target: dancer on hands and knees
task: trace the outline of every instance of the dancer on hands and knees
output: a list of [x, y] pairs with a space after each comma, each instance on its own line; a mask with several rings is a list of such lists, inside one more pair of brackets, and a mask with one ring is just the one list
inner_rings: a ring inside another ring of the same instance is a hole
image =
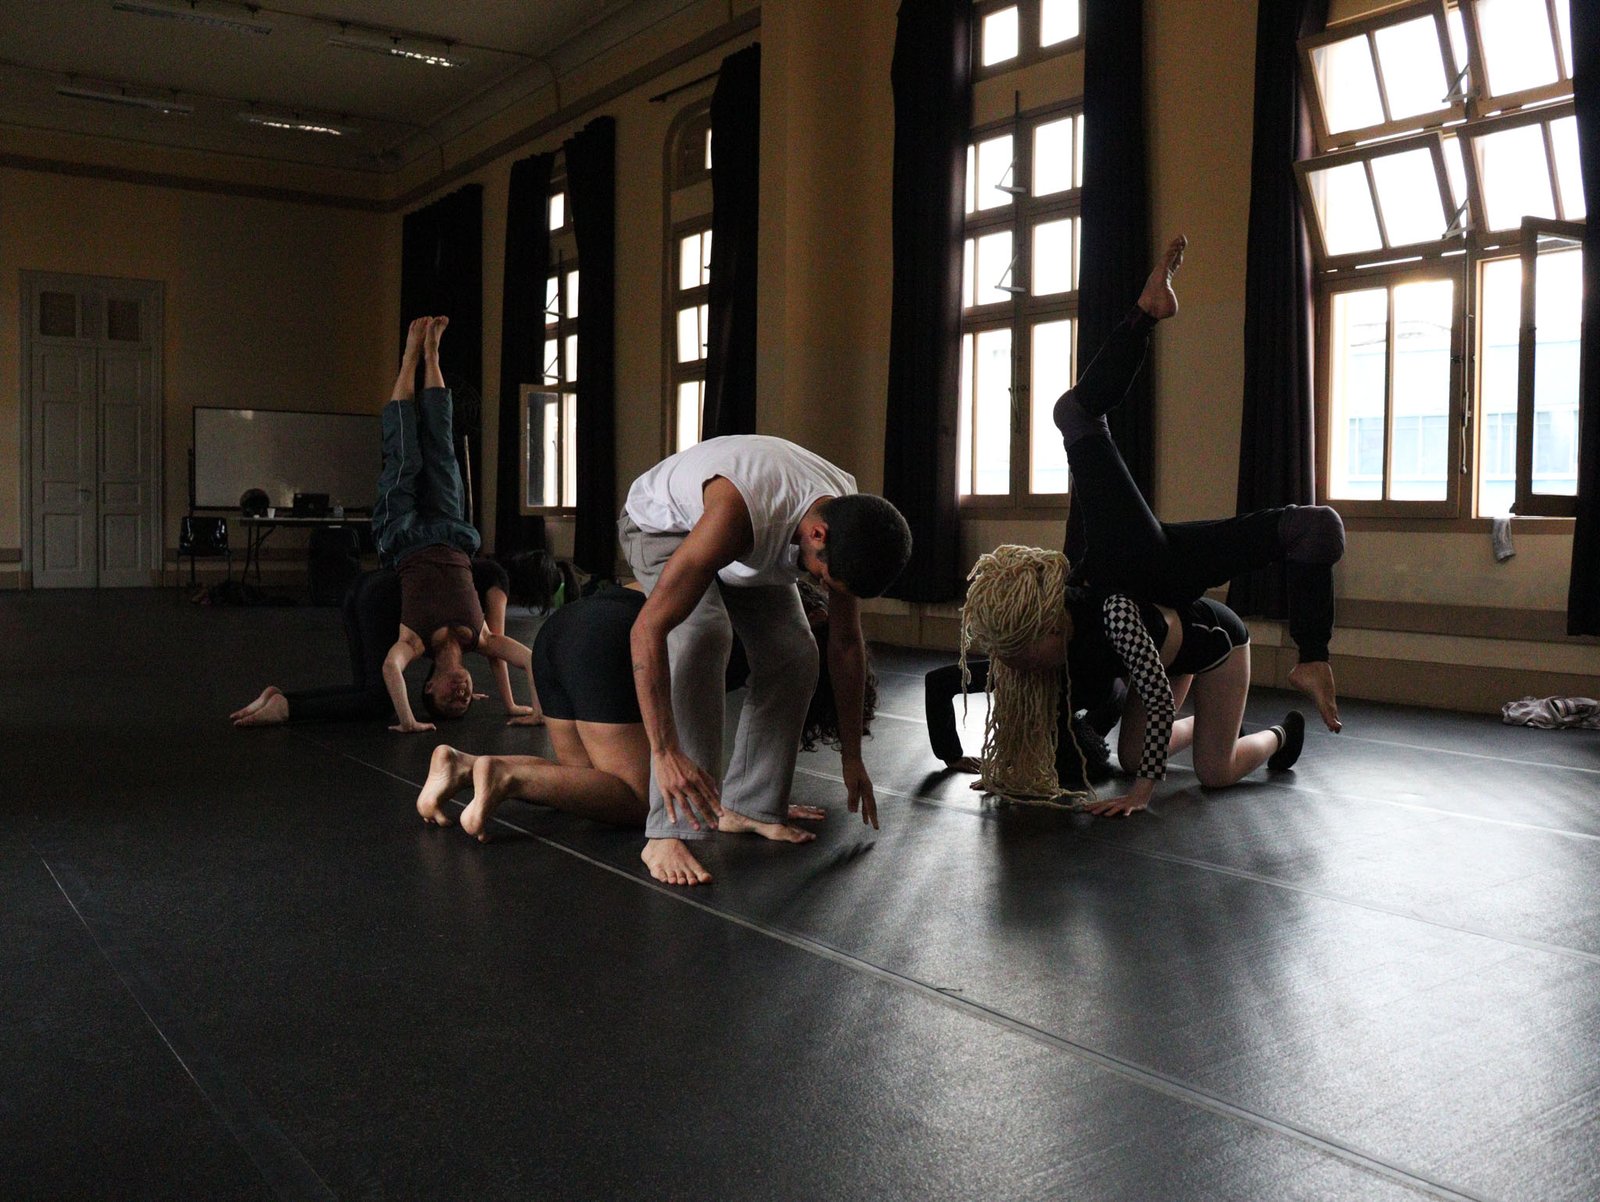
[[[430, 824], [451, 825], [449, 799], [469, 784], [474, 793], [460, 819], [463, 830], [486, 842], [488, 825], [503, 799], [515, 797], [618, 826], [643, 826], [649, 811], [650, 749], [638, 705], [631, 664], [630, 630], [646, 602], [641, 591], [610, 586], [592, 596], [558, 609], [541, 627], [533, 647], [535, 672], [555, 760], [534, 756], [474, 756], [444, 745], [435, 750], [428, 779], [417, 800], [418, 813]], [[839, 725], [831, 682], [822, 678], [813, 692], [800, 740], [807, 751], [820, 742], [839, 743]], [[802, 582], [801, 595], [814, 638], [824, 645], [828, 637], [826, 596]], [[789, 805], [787, 820], [823, 820], [826, 811], [815, 807]], [[868, 728], [875, 708], [875, 686], [869, 667], [862, 729]], [[727, 680], [728, 689], [743, 687], [745, 676]], [[776, 831], [757, 832], [781, 838]]]
[[[643, 861], [657, 880], [691, 886], [711, 879], [687, 845], [718, 830], [751, 830], [787, 841], [805, 842], [813, 836], [784, 822], [801, 730], [818, 674], [818, 652], [793, 583], [807, 573], [830, 590], [830, 618], [827, 651], [839, 717], [842, 768], [849, 809], [877, 827], [876, 802], [860, 749], [866, 655], [857, 599], [881, 595], [910, 558], [910, 531], [901, 515], [883, 498], [858, 494], [852, 476], [794, 443], [761, 435], [713, 438], [665, 460], [633, 482], [618, 529], [623, 551], [649, 598], [631, 632], [638, 701], [651, 748], [651, 806]], [[721, 686], [735, 629], [749, 658], [750, 681], [725, 782], [718, 780], [723, 723]]]
[[1105, 416], [1127, 393], [1142, 364], [1153, 327], [1179, 312], [1172, 278], [1181, 265], [1188, 240], [1180, 236], [1170, 243], [1131, 311], [1116, 328], [1075, 385], [1055, 404], [1054, 419], [1063, 436], [1072, 475], [1074, 506], [1081, 506], [1088, 546], [1073, 574], [1073, 582], [1103, 593], [1118, 591], [1138, 601], [1179, 609], [1235, 577], [1280, 562], [1286, 568], [1290, 634], [1299, 651], [1299, 663], [1289, 674], [1290, 683], [1312, 700], [1329, 731], [1341, 729], [1334, 678], [1328, 658], [1334, 620], [1332, 568], [1344, 552], [1344, 526], [1337, 512], [1323, 505], [1287, 506], [1214, 521], [1164, 523], [1157, 520], [1140, 494], [1110, 436]]
[[[472, 650], [525, 671], [533, 688], [531, 653], [527, 646], [489, 627], [473, 586], [471, 558], [481, 544], [477, 530], [465, 519], [464, 491], [453, 445], [451, 397], [440, 368], [440, 342], [448, 317], [417, 318], [411, 323], [399, 374], [382, 416], [383, 464], [371, 526], [381, 563], [394, 566], [400, 580], [401, 612], [398, 637], [383, 660], [382, 675], [398, 721], [393, 730], [410, 732], [436, 729], [414, 717], [402, 673], [417, 656], [429, 656], [434, 665], [423, 687], [424, 704], [435, 719], [462, 717], [475, 697], [471, 675], [462, 660]], [[421, 401], [413, 400], [419, 354], [425, 374]]]

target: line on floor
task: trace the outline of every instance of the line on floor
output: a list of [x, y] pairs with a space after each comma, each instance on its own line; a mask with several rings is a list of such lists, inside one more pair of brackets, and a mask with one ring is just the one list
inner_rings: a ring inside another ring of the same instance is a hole
[[[1178, 854], [1131, 847], [1117, 841], [1079, 831], [1076, 837], [1124, 854], [1216, 873], [1416, 922], [1457, 933], [1599, 965], [1600, 955], [1572, 947], [1509, 934], [1490, 932], [1436, 919], [1408, 910], [1383, 905], [1347, 895], [1294, 883], [1284, 879]], [[875, 785], [877, 792], [969, 816], [983, 817], [983, 810], [941, 799]], [[836, 784], [844, 784], [842, 777], [798, 767], [797, 772]]]
[[[1432, 1180], [1415, 1171], [1351, 1147], [1332, 1136], [1267, 1116], [1193, 1087], [1153, 1069], [1052, 1033], [1001, 1010], [967, 998], [958, 998], [926, 982], [876, 964], [814, 938], [773, 926], [700, 901], [683, 889], [672, 889], [636, 872], [613, 865], [496, 815], [494, 821], [547, 847], [686, 906], [895, 987], [1048, 1048], [1065, 1053], [1164, 1096], [1286, 1138], [1361, 1169], [1448, 1202], [1484, 1202], [1479, 1196]], [[418, 790], [422, 784], [298, 731], [293, 732], [305, 741]], [[465, 803], [451, 800], [460, 809]]]
[[29, 840], [31, 847], [104, 960], [207, 1104], [257, 1169], [276, 1198], [290, 1202], [337, 1199], [337, 1194], [320, 1176], [245, 1085], [207, 1047], [176, 1001], [133, 947], [96, 929], [80, 904], [93, 895], [69, 864], [51, 861]]

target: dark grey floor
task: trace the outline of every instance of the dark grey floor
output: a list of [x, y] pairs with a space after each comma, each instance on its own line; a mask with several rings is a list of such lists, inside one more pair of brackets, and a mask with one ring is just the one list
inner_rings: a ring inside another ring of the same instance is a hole
[[[1150, 815], [1119, 822], [983, 805], [962, 780], [933, 773], [921, 719], [920, 672], [940, 656], [879, 648], [883, 711], [867, 753], [884, 819], [876, 835], [843, 813], [835, 755], [803, 755], [796, 798], [835, 808], [814, 846], [721, 840], [706, 855], [718, 883], [687, 894], [655, 887], [638, 866], [639, 839], [513, 802], [492, 845], [421, 825], [412, 806], [434, 738], [339, 726], [235, 733], [223, 716], [266, 684], [332, 682], [344, 660], [334, 610], [198, 610], [165, 593], [9, 594], [0, 599], [0, 714], [7, 807], [0, 840], [0, 1197], [19, 1198], [1376, 1199], [1415, 1197], [1600, 1198], [1600, 734], [1506, 729], [1489, 719], [1347, 703], [1345, 735], [1314, 734], [1295, 773], [1208, 794], [1179, 766]], [[447, 736], [472, 750], [539, 751], [543, 735], [503, 728], [486, 705]], [[1266, 691], [1252, 699], [1251, 722], [1274, 720], [1289, 699]]]

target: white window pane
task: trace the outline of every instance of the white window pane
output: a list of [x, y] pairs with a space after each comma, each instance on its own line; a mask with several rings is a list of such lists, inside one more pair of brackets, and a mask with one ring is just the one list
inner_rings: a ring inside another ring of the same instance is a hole
[[1032, 267], [1032, 294], [1038, 296], [1052, 295], [1075, 290], [1077, 286], [1078, 268], [1074, 252], [1076, 218], [1037, 223], [1032, 229], [1033, 256]]
[[1080, 21], [1079, 0], [1042, 0], [1040, 43], [1042, 47], [1052, 46], [1078, 36], [1080, 32]]
[[1482, 516], [1501, 516], [1509, 513], [1515, 498], [1516, 463], [1515, 456], [1520, 315], [1521, 263], [1517, 258], [1490, 261], [1483, 266], [1480, 276], [1478, 343], [1478, 414], [1479, 440], [1478, 513]]
[[568, 335], [565, 340], [565, 381], [573, 382], [578, 380], [577, 357], [578, 339], [576, 335]]
[[579, 273], [576, 269], [567, 274], [566, 281], [567, 294], [566, 299], [566, 317], [575, 319], [579, 313]]
[[1577, 490], [1577, 470], [1582, 282], [1582, 252], [1577, 249], [1543, 252], [1538, 259], [1535, 287], [1534, 433], [1532, 489], [1535, 494], [1574, 496]]
[[1381, 248], [1381, 237], [1364, 165], [1356, 162], [1312, 172], [1309, 177], [1313, 199], [1327, 252], [1331, 255], [1342, 255]]
[[966, 496], [972, 493], [973, 344], [974, 336], [968, 333], [961, 338], [961, 357], [958, 428], [958, 468], [959, 496]]
[[1550, 129], [1554, 150], [1563, 218], [1567, 220], [1583, 220], [1586, 215], [1586, 204], [1582, 189], [1577, 123], [1575, 115], [1551, 122]]
[[712, 148], [713, 130], [709, 128], [705, 132], [704, 161], [704, 168], [708, 171], [712, 170], [713, 166], [713, 152]]
[[1401, 246], [1438, 240], [1445, 231], [1449, 218], [1443, 211], [1433, 157], [1427, 149], [1418, 149], [1373, 159], [1372, 169], [1389, 246]]
[[1557, 0], [1556, 9], [1562, 49], [1562, 59], [1565, 77], [1569, 79], [1573, 76], [1573, 46], [1571, 24], [1571, 6], [1583, 0]]
[[1553, 82], [1558, 78], [1554, 48], [1545, 0], [1477, 0], [1475, 7], [1482, 35], [1488, 88], [1493, 95], [1501, 95]]
[[969, 144], [967, 148], [964, 190], [964, 212], [970, 215], [976, 208], [977, 175], [976, 170], [976, 147]]
[[560, 345], [559, 340], [552, 338], [547, 338], [544, 343], [543, 364], [543, 382], [547, 384], [559, 384], [560, 358]]
[[1084, 174], [1085, 116], [1080, 112], [1075, 119], [1074, 160], [1074, 185], [1080, 188], [1083, 184]]
[[974, 438], [975, 492], [981, 495], [1007, 494], [1010, 490], [1012, 338], [1009, 328], [979, 332], [975, 340], [974, 391]]
[[681, 451], [700, 442], [704, 385], [704, 381], [693, 381], [680, 384], [677, 389], [676, 402], [676, 450]]
[[1467, 186], [1462, 143], [1459, 137], [1449, 136], [1442, 139], [1442, 145], [1447, 175], [1454, 205], [1457, 211], [1467, 198]]
[[1034, 196], [1043, 196], [1069, 190], [1075, 186], [1075, 151], [1074, 146], [1076, 123], [1075, 118], [1070, 117], [1041, 124], [1034, 129], [1031, 190]]
[[699, 322], [699, 308], [694, 306], [677, 311], [677, 362], [682, 363], [694, 362], [704, 357], [701, 348], [703, 344]]
[[709, 324], [709, 304], [701, 304], [697, 310], [697, 321], [699, 329], [699, 356], [702, 360], [708, 357]]
[[1518, 227], [1523, 216], [1554, 218], [1555, 212], [1542, 131], [1539, 125], [1527, 125], [1491, 134], [1474, 140], [1488, 224], [1491, 231]]
[[1335, 293], [1331, 299], [1330, 394], [1330, 497], [1346, 499], [1382, 499], [1387, 357], [1387, 291], [1382, 289]]
[[1384, 114], [1368, 42], [1364, 35], [1319, 47], [1313, 51], [1312, 57], [1329, 131], [1334, 133], [1383, 124]]
[[1378, 59], [1392, 119], [1401, 119], [1436, 112], [1446, 107], [1443, 98], [1449, 89], [1436, 23], [1430, 15], [1381, 29], [1375, 32]]
[[999, 10], [986, 16], [982, 23], [981, 46], [981, 61], [984, 66], [990, 66], [1016, 57], [1019, 50], [1019, 16], [1017, 7], [1013, 6]]
[[1430, 280], [1395, 286], [1394, 293], [1393, 427], [1392, 444], [1391, 498], [1399, 500], [1443, 500], [1447, 495], [1452, 322], [1454, 313], [1454, 283]]
[[693, 288], [699, 286], [701, 270], [701, 236], [697, 233], [681, 238], [679, 245], [679, 277], [678, 286], [680, 290]]
[[701, 242], [701, 264], [700, 283], [704, 285], [709, 284], [712, 258], [712, 247], [713, 231], [708, 229], [703, 232]]
[[975, 240], [971, 238], [966, 238], [963, 245], [962, 304], [963, 309], [972, 307], [975, 293], [974, 277], [975, 271]]
[[1012, 185], [1014, 180], [1013, 161], [1013, 137], [1009, 134], [979, 142], [976, 153], [977, 175], [975, 201], [977, 210], [989, 210], [1012, 202], [1012, 195], [1001, 189]]
[[560, 318], [560, 290], [559, 277], [547, 277], [544, 309], [545, 317], [545, 322], [547, 326], [558, 322]]
[[557, 193], [550, 197], [548, 208], [548, 228], [552, 231], [559, 230], [566, 224], [565, 201], [565, 192]]
[[574, 507], [576, 503], [576, 395], [568, 393], [564, 396], [562, 402], [562, 461], [563, 465], [561, 499], [561, 504], [566, 507]]
[[541, 432], [541, 456], [542, 463], [541, 498], [540, 505], [556, 505], [559, 498], [559, 475], [561, 463], [559, 416], [559, 398], [548, 395], [541, 407], [543, 411], [543, 428]]
[[1007, 230], [983, 236], [977, 239], [973, 297], [975, 305], [983, 305], [1011, 300], [1011, 294], [1003, 290], [1002, 285], [1010, 285], [1011, 274], [1013, 235]]
[[1064, 493], [1068, 491], [1068, 468], [1064, 449], [1052, 416], [1055, 402], [1073, 384], [1074, 322], [1069, 319], [1034, 324], [1031, 331], [1030, 393], [1031, 397], [1030, 446], [1030, 491], [1034, 493]]

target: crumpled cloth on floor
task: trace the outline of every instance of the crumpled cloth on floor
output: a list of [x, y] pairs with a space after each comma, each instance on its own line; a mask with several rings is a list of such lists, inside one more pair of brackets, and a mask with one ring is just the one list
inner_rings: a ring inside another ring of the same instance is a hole
[[1541, 698], [1525, 697], [1519, 700], [1506, 703], [1502, 708], [1502, 719], [1505, 724], [1530, 726], [1545, 729], [1600, 729], [1600, 701], [1587, 698], [1567, 698], [1553, 697]]

